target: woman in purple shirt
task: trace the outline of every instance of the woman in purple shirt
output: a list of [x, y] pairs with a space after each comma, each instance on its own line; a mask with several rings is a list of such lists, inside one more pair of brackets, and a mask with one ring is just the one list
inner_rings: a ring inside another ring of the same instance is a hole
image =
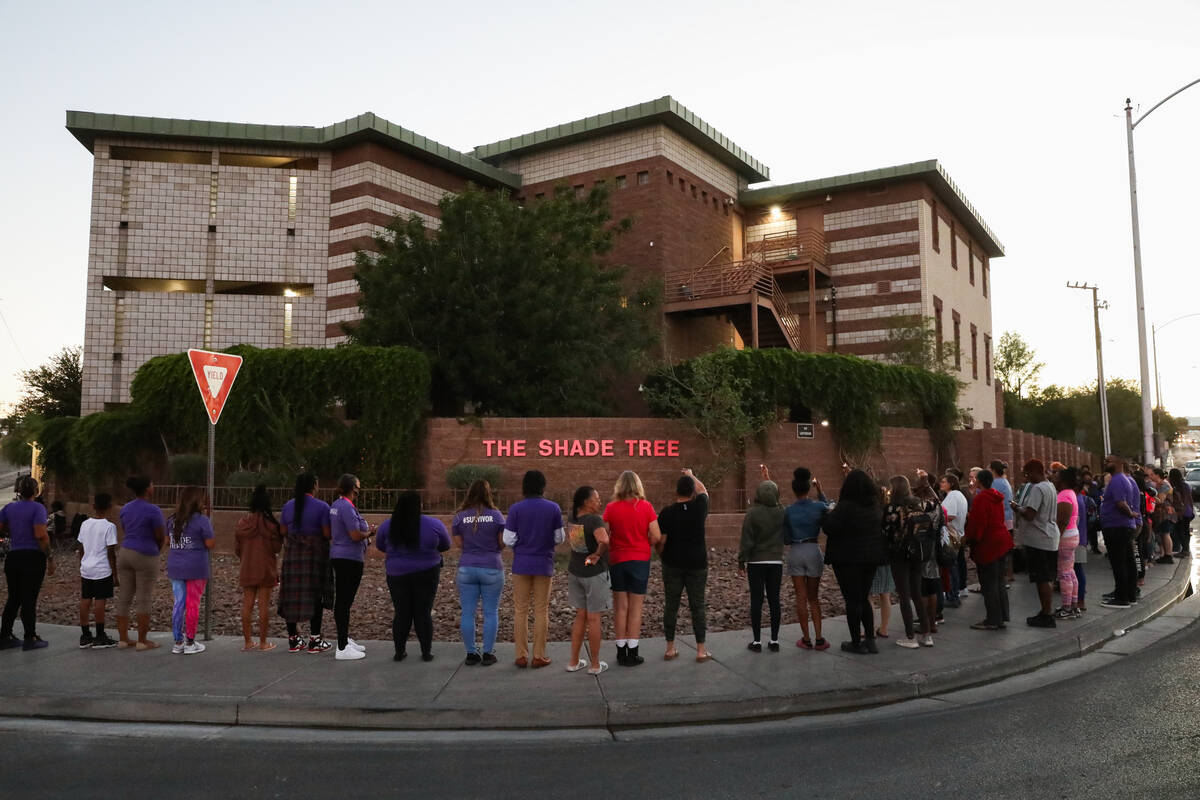
[[[281, 528], [285, 536], [285, 548], [280, 576], [279, 615], [284, 618], [288, 631], [289, 652], [324, 653], [334, 646], [321, 637], [323, 610], [332, 605], [333, 585], [329, 561], [330, 544], [330, 506], [314, 496], [318, 482], [314, 474], [305, 472], [297, 477], [294, 498], [286, 502], [281, 510]], [[299, 634], [298, 624], [306, 620], [310, 623], [310, 635], [307, 641]]]
[[[4, 607], [0, 629], [0, 649], [7, 649], [21, 645], [25, 651], [47, 647], [47, 643], [36, 634], [36, 603], [44, 577], [54, 572], [49, 538], [46, 528], [46, 508], [33, 499], [38, 493], [38, 483], [31, 476], [25, 475], [18, 479], [15, 486], [19, 499], [0, 508], [0, 532], [11, 538], [11, 549], [5, 560], [4, 570], [8, 588], [8, 597]], [[24, 641], [18, 640], [13, 634], [13, 626], [19, 612], [24, 630]]]
[[450, 548], [450, 537], [444, 525], [435, 518], [422, 515], [420, 495], [409, 490], [400, 495], [391, 517], [380, 526], [377, 537], [377, 548], [386, 554], [387, 582], [394, 609], [393, 625], [394, 661], [406, 659], [406, 644], [410, 630], [415, 628], [424, 661], [433, 661], [431, 649], [433, 632], [432, 609], [439, 581], [443, 553]]
[[[159, 573], [159, 557], [166, 540], [165, 521], [161, 509], [150, 501], [155, 486], [146, 476], [131, 476], [125, 484], [136, 498], [121, 508], [120, 519], [123, 536], [117, 562], [119, 590], [116, 605], [116, 614], [119, 639], [118, 648], [136, 647], [139, 652], [159, 647], [157, 643], [148, 640], [153, 589]], [[131, 606], [136, 614], [137, 644], [129, 639], [129, 617]]]
[[[466, 497], [451, 526], [454, 543], [461, 552], [456, 578], [462, 611], [460, 627], [466, 651], [465, 664], [489, 666], [497, 662], [494, 649], [498, 628], [498, 607], [504, 583], [504, 574], [500, 553], [503, 547], [504, 515], [495, 507], [490, 486], [486, 480], [477, 480], [469, 487]], [[482, 657], [476, 647], [475, 628], [475, 615], [481, 599], [483, 607], [483, 651]]]
[[365, 649], [348, 636], [350, 611], [360, 585], [364, 566], [364, 555], [371, 533], [371, 527], [356, 509], [355, 501], [361, 489], [360, 480], [353, 474], [343, 474], [339, 480], [339, 497], [330, 508], [329, 525], [331, 533], [330, 560], [333, 569], [335, 582], [334, 617], [338, 638], [335, 656], [336, 660], [357, 660], [365, 657]]
[[204, 490], [197, 486], [188, 486], [181, 491], [178, 505], [174, 514], [168, 519], [169, 545], [167, 564], [167, 576], [172, 585], [174, 600], [172, 623], [174, 637], [173, 654], [198, 654], [206, 649], [204, 644], [195, 641], [200, 601], [210, 574], [209, 553], [215, 543], [213, 528], [206, 512], [208, 499]]

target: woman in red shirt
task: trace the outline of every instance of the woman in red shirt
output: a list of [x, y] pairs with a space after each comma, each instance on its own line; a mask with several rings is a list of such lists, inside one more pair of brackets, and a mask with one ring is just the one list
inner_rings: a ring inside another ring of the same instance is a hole
[[986, 610], [986, 619], [969, 627], [978, 630], [998, 630], [1004, 628], [1009, 618], [1008, 596], [1003, 584], [1005, 555], [1013, 548], [1013, 538], [1004, 521], [1004, 496], [992, 487], [994, 476], [989, 470], [980, 470], [975, 477], [979, 487], [967, 516], [964, 541], [971, 549], [971, 556], [976, 564]]
[[604, 511], [603, 518], [609, 527], [610, 535], [609, 559], [614, 611], [614, 629], [617, 640], [618, 664], [625, 666], [637, 666], [645, 661], [638, 653], [644, 596], [648, 586], [651, 547], [660, 540], [661, 534], [653, 506], [646, 500], [642, 482], [635, 472], [627, 470], [621, 474], [614, 487], [613, 498]]

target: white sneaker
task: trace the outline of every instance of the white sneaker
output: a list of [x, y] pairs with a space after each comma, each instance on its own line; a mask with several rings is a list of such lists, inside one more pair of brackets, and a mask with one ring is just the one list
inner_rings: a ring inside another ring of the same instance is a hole
[[365, 647], [357, 642], [353, 639], [348, 637], [347, 642], [347, 646], [349, 647], [365, 653]]
[[184, 654], [196, 654], [206, 651], [206, 646], [200, 642], [193, 642], [184, 646], [183, 651]]
[[183, 643], [173, 643], [171, 652], [174, 654], [183, 654], [185, 651], [185, 647]]
[[895, 641], [898, 646], [910, 649], [915, 649], [919, 647], [918, 641], [916, 639], [904, 638], [899, 638]]
[[365, 658], [365, 651], [354, 648], [348, 644], [346, 648], [336, 648], [335, 660], [356, 660]]
[[934, 642], [932, 636], [927, 633], [920, 641], [920, 645], [926, 647], [934, 647]]

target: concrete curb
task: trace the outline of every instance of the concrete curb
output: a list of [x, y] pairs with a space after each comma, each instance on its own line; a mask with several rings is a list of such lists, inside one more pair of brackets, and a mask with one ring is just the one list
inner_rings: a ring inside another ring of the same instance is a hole
[[436, 707], [425, 703], [402, 707], [361, 704], [348, 706], [314, 704], [307, 698], [264, 698], [222, 695], [129, 695], [116, 702], [112, 696], [65, 692], [56, 694], [15, 692], [0, 695], [0, 717], [155, 723], [169, 723], [377, 730], [451, 731], [460, 730], [527, 730], [606, 729], [611, 731], [672, 726], [741, 723], [850, 711], [906, 701], [989, 684], [1066, 659], [1077, 658], [1096, 650], [1115, 637], [1114, 631], [1133, 629], [1172, 609], [1188, 592], [1191, 561], [1181, 559], [1168, 583], [1147, 594], [1137, 606], [1076, 624], [1073, 634], [1022, 646], [998, 656], [994, 654], [924, 672], [915, 672], [859, 686], [745, 699], [698, 697], [642, 703], [612, 700], [602, 695], [599, 702], [574, 703], [566, 725], [561, 706], [521, 702], [514, 696], [499, 707]]

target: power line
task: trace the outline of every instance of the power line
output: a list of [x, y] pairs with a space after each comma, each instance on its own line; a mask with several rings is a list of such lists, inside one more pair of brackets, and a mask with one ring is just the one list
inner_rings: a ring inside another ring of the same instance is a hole
[[27, 369], [31, 367], [25, 358], [9, 325], [1, 307], [0, 308], [0, 322], [2, 322], [7, 332], [17, 354], [25, 365]]

